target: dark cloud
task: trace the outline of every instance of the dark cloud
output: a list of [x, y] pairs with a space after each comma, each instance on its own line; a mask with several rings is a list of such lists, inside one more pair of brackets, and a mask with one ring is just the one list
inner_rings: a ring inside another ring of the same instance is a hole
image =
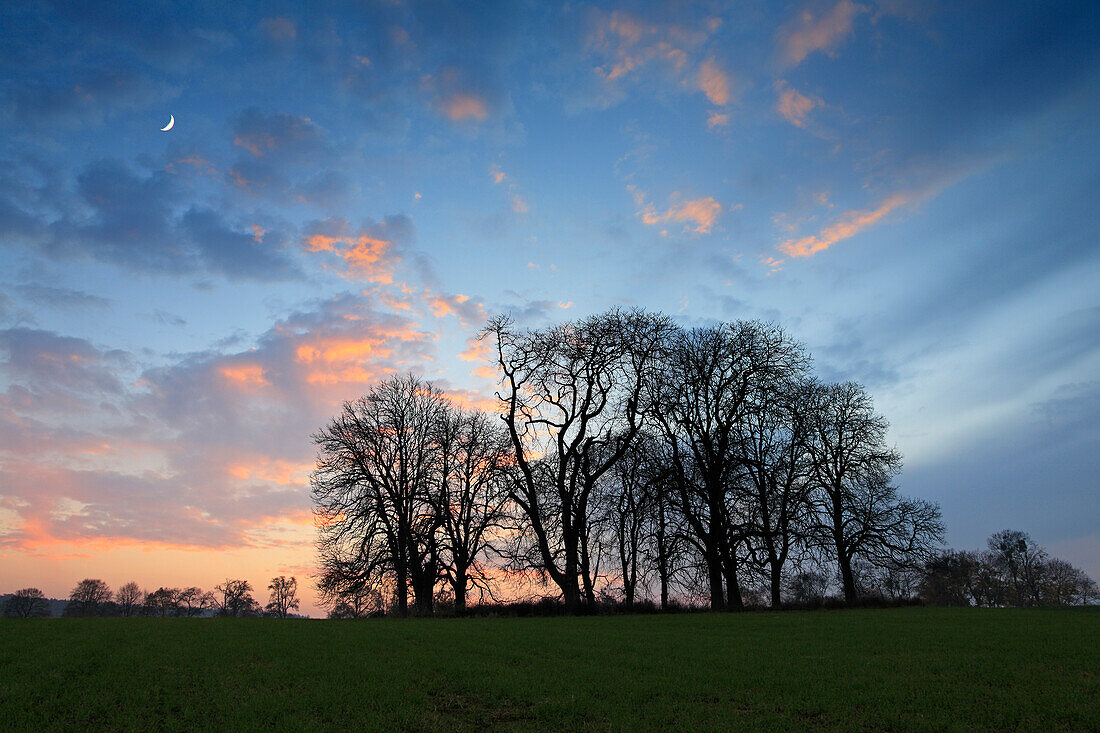
[[180, 229], [187, 234], [199, 253], [208, 270], [224, 274], [231, 279], [249, 279], [261, 281], [288, 280], [301, 277], [300, 271], [286, 256], [284, 249], [286, 242], [279, 232], [264, 233], [261, 239], [254, 233], [247, 233], [233, 229], [223, 219], [221, 215], [211, 210], [192, 207], [180, 219]]
[[82, 309], [107, 307], [114, 303], [113, 300], [94, 295], [81, 291], [44, 285], [35, 283], [17, 285], [15, 290], [23, 299], [40, 306], [60, 308], [71, 308]]
[[82, 398], [94, 398], [98, 395], [120, 396], [124, 390], [118, 375], [119, 369], [128, 366], [128, 355], [120, 351], [102, 351], [84, 339], [62, 336], [52, 332], [22, 327], [0, 330], [0, 370], [33, 392], [44, 396], [73, 395]]
[[[221, 213], [194, 205], [181, 212], [184, 191], [175, 175], [164, 169], [142, 174], [118, 160], [108, 159], [91, 163], [75, 176], [75, 197], [55, 189], [32, 197], [24, 193], [31, 183], [11, 177], [0, 182], [0, 213], [11, 212], [0, 227], [13, 241], [41, 252], [56, 260], [89, 258], [131, 270], [173, 275], [218, 274], [233, 280], [275, 281], [301, 278], [301, 272], [285, 250], [286, 236], [279, 231], [266, 231], [262, 237], [231, 225]], [[11, 200], [20, 197], [32, 200], [35, 211], [28, 211]], [[60, 216], [51, 216], [50, 211], [61, 212]]]

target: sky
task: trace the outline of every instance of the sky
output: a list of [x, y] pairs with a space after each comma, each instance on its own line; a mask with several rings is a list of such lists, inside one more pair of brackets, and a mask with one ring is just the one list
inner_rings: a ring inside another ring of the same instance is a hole
[[943, 2], [459, 3], [29, 2], [0, 5], [0, 518], [0, 593], [31, 585], [62, 598], [84, 576], [154, 588], [249, 578], [262, 602], [272, 575], [297, 575], [306, 612], [317, 615], [308, 477], [316, 454], [310, 438], [348, 400], [389, 374], [412, 371], [434, 381], [463, 405], [493, 408], [493, 375], [477, 330], [491, 314], [509, 313], [532, 328], [622, 305], [664, 311], [686, 327], [747, 318], [778, 323], [810, 350], [819, 377], [866, 384], [906, 462], [899, 489], [941, 505], [951, 546], [978, 549], [992, 532], [1015, 527], [1100, 580], [1100, 253], [1096, 209], [1100, 183], [1100, 4]]

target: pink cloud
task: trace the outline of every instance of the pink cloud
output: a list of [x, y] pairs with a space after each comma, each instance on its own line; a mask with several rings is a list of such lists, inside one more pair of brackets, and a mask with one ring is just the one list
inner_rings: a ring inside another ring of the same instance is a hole
[[823, 105], [820, 99], [804, 95], [792, 87], [788, 86], [785, 81], [779, 81], [776, 86], [779, 93], [775, 109], [783, 117], [792, 124], [801, 128], [805, 127], [809, 113], [815, 108]]
[[809, 9], [801, 11], [796, 19], [783, 26], [778, 33], [778, 40], [782, 64], [787, 67], [799, 65], [813, 51], [830, 51], [845, 41], [852, 32], [854, 20], [859, 13], [865, 12], [867, 8], [847, 0], [841, 0], [836, 5], [816, 19]]
[[697, 234], [709, 234], [722, 212], [722, 205], [711, 196], [692, 200], [680, 201], [677, 193], [673, 193], [673, 202], [665, 211], [660, 211], [651, 203], [647, 203], [644, 192], [632, 186], [628, 186], [639, 209], [638, 214], [646, 226], [656, 226], [669, 223], [681, 223], [685, 225], [685, 231]]
[[718, 106], [725, 106], [730, 102], [731, 96], [729, 75], [712, 59], [708, 59], [701, 64], [697, 73], [697, 82], [700, 89], [711, 103]]
[[800, 238], [788, 239], [777, 247], [780, 251], [793, 258], [809, 257], [839, 242], [852, 237], [877, 224], [894, 211], [917, 200], [917, 196], [905, 193], [899, 193], [888, 198], [873, 210], [857, 210], [846, 212], [834, 223], [826, 227], [816, 234]]
[[488, 106], [485, 100], [481, 97], [471, 93], [454, 93], [438, 101], [438, 106], [445, 116], [454, 121], [485, 120], [488, 116]]

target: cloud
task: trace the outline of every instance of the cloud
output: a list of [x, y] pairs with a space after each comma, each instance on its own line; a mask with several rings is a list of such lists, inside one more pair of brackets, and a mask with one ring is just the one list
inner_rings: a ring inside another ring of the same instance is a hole
[[193, 206], [180, 219], [180, 229], [188, 235], [208, 268], [224, 273], [232, 279], [250, 279], [260, 281], [292, 280], [301, 277], [301, 273], [282, 250], [285, 245], [285, 239], [280, 232], [266, 232], [258, 237], [254, 229], [247, 232], [230, 227], [218, 212]]
[[472, 69], [456, 65], [446, 65], [435, 74], [424, 76], [421, 81], [422, 88], [431, 96], [432, 104], [436, 111], [453, 122], [465, 123], [480, 122], [489, 118], [500, 105], [500, 93], [493, 91], [486, 87], [485, 80]]
[[[37, 215], [21, 212], [32, 221], [12, 238], [14, 243], [26, 246], [56, 260], [92, 260], [112, 264], [128, 270], [172, 275], [213, 274], [236, 280], [278, 281], [301, 278], [301, 272], [283, 250], [284, 236], [278, 231], [269, 232], [262, 242], [236, 227], [223, 214], [195, 206], [183, 211], [180, 205], [187, 193], [175, 173], [165, 169], [138, 173], [119, 160], [107, 159], [90, 163], [75, 175], [75, 192], [62, 185], [43, 191], [34, 205]], [[28, 297], [47, 298], [45, 289], [28, 292]], [[64, 294], [56, 290], [51, 294], [56, 300]], [[0, 197], [0, 213], [5, 207]], [[76, 296], [69, 294], [71, 304]]]
[[783, 117], [792, 124], [800, 128], [805, 128], [807, 121], [807, 117], [814, 108], [824, 105], [819, 98], [805, 96], [792, 87], [788, 86], [785, 81], [779, 81], [776, 85], [778, 96], [775, 109]]
[[10, 97], [10, 105], [15, 117], [20, 123], [33, 126], [62, 123], [69, 125], [100, 123], [131, 111], [141, 109], [176, 95], [174, 90], [144, 74], [121, 65], [117, 67], [107, 66], [80, 71], [71, 76], [64, 74], [59, 78], [16, 78]]
[[311, 528], [306, 486], [314, 452], [308, 435], [329, 419], [343, 399], [353, 398], [378, 378], [408, 370], [422, 371], [432, 353], [433, 337], [408, 318], [380, 312], [366, 295], [344, 295], [312, 304], [279, 320], [249, 347], [229, 353], [201, 352], [177, 356], [167, 365], [144, 369], [138, 379], [120, 377], [137, 366], [132, 355], [99, 349], [85, 340], [34, 329], [0, 330], [0, 380], [9, 387], [0, 397], [0, 510], [13, 520], [0, 527], [0, 546], [26, 552], [51, 553], [60, 542], [97, 553], [126, 542], [159, 547], [265, 547], [286, 542], [308, 553], [313, 534], [287, 536], [276, 529], [287, 524]]
[[353, 229], [346, 219], [336, 217], [310, 223], [303, 238], [303, 247], [307, 252], [332, 254], [343, 261], [338, 271], [344, 278], [360, 279], [378, 283], [392, 283], [395, 265], [401, 260], [399, 244], [408, 242], [413, 237], [413, 226], [411, 220], [403, 215], [390, 215], [381, 222], [367, 221], [357, 229]]
[[638, 214], [646, 226], [657, 226], [669, 223], [681, 223], [685, 225], [684, 231], [696, 234], [709, 234], [712, 230], [723, 210], [722, 205], [712, 197], [681, 201], [677, 192], [672, 195], [673, 201], [665, 211], [658, 211], [654, 204], [646, 201], [645, 193], [631, 184], [628, 188], [631, 192], [639, 209]]
[[790, 257], [795, 258], [809, 257], [832, 246], [836, 243], [852, 237], [877, 224], [894, 211], [916, 201], [921, 197], [906, 193], [900, 193], [889, 197], [873, 210], [857, 210], [846, 212], [835, 222], [814, 235], [798, 238], [788, 239], [778, 246], [779, 250]]
[[644, 18], [621, 9], [609, 13], [591, 11], [583, 51], [593, 60], [592, 73], [600, 88], [591, 103], [606, 108], [626, 98], [625, 86], [633, 84], [649, 94], [658, 89], [679, 92], [698, 89], [714, 104], [724, 106], [731, 100], [730, 77], [712, 56], [695, 67], [693, 59], [701, 55], [707, 42], [721, 25], [720, 19], [710, 16], [674, 22], [662, 22], [647, 14]]
[[729, 114], [715, 111], [708, 116], [707, 123], [708, 128], [724, 127], [724, 126], [728, 125], [730, 118]]
[[481, 323], [488, 319], [488, 315], [481, 302], [473, 300], [468, 296], [461, 294], [447, 295], [426, 293], [427, 302], [434, 316], [438, 318], [449, 316], [457, 316], [463, 326], [472, 323]]
[[15, 291], [24, 299], [36, 305], [47, 307], [83, 309], [92, 308], [104, 308], [109, 306], [115, 301], [81, 291], [44, 285], [35, 283], [17, 285]]
[[297, 29], [295, 23], [290, 19], [283, 17], [264, 18], [260, 24], [261, 29], [267, 37], [274, 41], [283, 43], [294, 41], [297, 36]]
[[718, 106], [725, 106], [730, 102], [731, 98], [729, 75], [711, 58], [701, 64], [697, 73], [697, 82], [700, 89], [711, 103]]
[[489, 115], [487, 102], [482, 98], [474, 94], [456, 92], [437, 99], [437, 106], [449, 120], [459, 122], [473, 120], [485, 120]]
[[816, 19], [809, 9], [802, 10], [795, 19], [781, 27], [778, 33], [778, 41], [782, 67], [798, 66], [813, 51], [829, 52], [842, 43], [851, 35], [854, 21], [858, 14], [867, 11], [866, 7], [847, 0], [842, 0]]

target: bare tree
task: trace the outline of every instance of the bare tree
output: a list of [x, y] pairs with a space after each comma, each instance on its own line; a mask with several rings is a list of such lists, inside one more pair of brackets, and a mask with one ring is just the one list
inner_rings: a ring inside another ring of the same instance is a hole
[[70, 592], [69, 603], [64, 614], [74, 616], [93, 616], [99, 614], [103, 606], [111, 600], [112, 594], [110, 587], [103, 581], [99, 579], [84, 579]]
[[215, 586], [215, 602], [218, 615], [229, 617], [241, 617], [258, 615], [261, 609], [259, 605], [251, 595], [253, 590], [251, 584], [245, 580], [228, 579], [223, 583]]
[[440, 519], [442, 571], [450, 583], [456, 609], [466, 608], [468, 590], [472, 585], [484, 594], [492, 595], [481, 561], [490, 547], [495, 534], [501, 529], [505, 505], [509, 499], [511, 484], [510, 465], [512, 461], [511, 444], [503, 427], [483, 413], [449, 409], [443, 414], [438, 427], [438, 440], [440, 447], [440, 479], [438, 492], [434, 498], [436, 511]]
[[931, 557], [933, 547], [942, 541], [943, 527], [938, 506], [925, 501], [900, 498], [891, 481], [901, 468], [901, 455], [884, 444], [888, 423], [874, 412], [871, 400], [862, 386], [850, 382], [823, 387], [817, 391], [808, 445], [813, 461], [814, 501], [817, 512], [816, 524], [819, 536], [834, 549], [845, 600], [853, 603], [859, 596], [851, 566], [854, 557], [861, 556], [880, 568], [891, 565], [917, 567]]
[[1001, 574], [1007, 605], [1021, 606], [1042, 605], [1041, 590], [1042, 569], [1048, 558], [1046, 551], [1040, 546], [1025, 532], [1005, 529], [989, 537], [988, 546], [990, 565]]
[[270, 591], [269, 601], [266, 607], [268, 615], [280, 618], [286, 618], [291, 610], [298, 610], [300, 602], [297, 596], [297, 581], [295, 577], [278, 576], [272, 579], [268, 587]]
[[191, 586], [178, 591], [177, 599], [179, 614], [189, 617], [199, 616], [214, 607], [215, 601], [213, 593], [209, 592], [203, 592], [200, 588]]
[[738, 546], [744, 537], [743, 516], [739, 516], [731, 495], [746, 468], [740, 449], [741, 428], [753, 406], [752, 395], [770, 390], [772, 384], [781, 383], [802, 372], [809, 362], [803, 348], [777, 327], [755, 322], [741, 322], [679, 333], [660, 369], [653, 372], [650, 392], [654, 404], [653, 415], [671, 449], [671, 458], [679, 478], [680, 510], [705, 561], [712, 608], [740, 608], [742, 603], [737, 573], [739, 563]]
[[116, 593], [115, 598], [116, 603], [119, 609], [120, 615], [127, 617], [136, 615], [140, 610], [142, 604], [143, 592], [136, 582], [131, 581], [120, 587]]
[[319, 448], [318, 465], [311, 477], [315, 510], [321, 527], [318, 545], [323, 573], [331, 586], [368, 587], [380, 576], [391, 576], [396, 587], [399, 614], [407, 615], [410, 589], [419, 613], [431, 613], [435, 587], [439, 575], [438, 516], [432, 505], [438, 480], [438, 424], [447, 407], [442, 395], [434, 386], [410, 375], [384, 381], [358, 400], [344, 403], [341, 414], [312, 438]]
[[661, 533], [657, 554], [663, 564], [662, 600], [667, 606], [668, 566], [666, 535], [667, 522], [654, 527], [653, 517], [663, 510], [656, 505], [663, 473], [656, 464], [658, 441], [655, 437], [643, 433], [638, 436], [621, 458], [605, 476], [600, 486], [599, 499], [605, 519], [613, 534], [625, 604], [628, 608], [634, 605], [640, 586], [644, 586], [648, 568], [646, 551], [651, 540], [650, 533], [654, 531]]
[[16, 591], [6, 599], [3, 611], [4, 616], [14, 618], [23, 618], [46, 617], [50, 615], [49, 603], [42, 591], [36, 588], [25, 588]]
[[811, 462], [806, 446], [809, 431], [808, 398], [815, 386], [793, 374], [790, 382], [760, 385], [751, 398], [753, 405], [740, 424], [739, 445], [745, 468], [743, 487], [739, 499], [744, 502], [749, 520], [746, 535], [752, 558], [768, 575], [771, 607], [778, 608], [781, 603], [784, 565], [808, 530]]
[[594, 510], [591, 505], [592, 491], [601, 477], [619, 461], [640, 428], [643, 415], [642, 396], [646, 371], [660, 357], [671, 326], [667, 318], [636, 311], [615, 310], [542, 330], [518, 331], [509, 317], [501, 316], [490, 321], [484, 333], [495, 337], [501, 384], [498, 394], [519, 474], [512, 497], [524, 515], [533, 553], [526, 561], [550, 578], [560, 588], [565, 604], [571, 610], [595, 601], [593, 550], [588, 543]]
[[180, 615], [180, 588], [161, 587], [156, 590], [145, 594], [142, 609], [142, 614], [148, 616], [167, 617]]

